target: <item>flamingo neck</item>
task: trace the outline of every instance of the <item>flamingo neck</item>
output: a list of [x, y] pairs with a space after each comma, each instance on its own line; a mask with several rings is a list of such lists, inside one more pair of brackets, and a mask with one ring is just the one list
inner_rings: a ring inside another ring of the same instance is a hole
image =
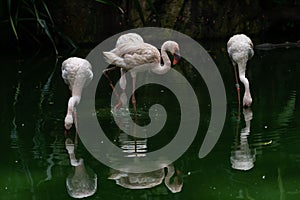
[[72, 115], [74, 110], [74, 107], [79, 104], [81, 97], [79, 96], [72, 96], [69, 100], [68, 104], [68, 108], [67, 115]]
[[239, 71], [239, 77], [241, 81], [244, 85], [245, 89], [245, 91], [243, 99], [243, 105], [250, 106], [252, 102], [251, 94], [250, 91], [250, 87], [248, 79], [246, 77], [246, 65], [247, 61], [248, 60], [244, 59], [242, 60], [238, 63]]
[[153, 72], [157, 74], [164, 74], [168, 72], [171, 68], [171, 62], [166, 51], [167, 51], [167, 49], [163, 43], [163, 45], [161, 49], [161, 57], [163, 61], [164, 65], [162, 65], [159, 63], [153, 68], [152, 69]]
[[181, 191], [183, 185], [181, 184], [183, 183], [178, 182], [178, 177], [176, 177], [174, 178], [174, 182], [172, 183], [171, 184], [170, 179], [175, 173], [175, 171], [174, 166], [169, 166], [171, 165], [167, 166], [168, 171], [166, 176], [165, 177], [165, 181], [164, 179], [165, 184], [172, 193], [175, 193]]
[[167, 173], [165, 177], [165, 183], [167, 184], [168, 183], [169, 185], [170, 181], [170, 178], [174, 175], [175, 171], [174, 166], [169, 166], [171, 165], [167, 166]]

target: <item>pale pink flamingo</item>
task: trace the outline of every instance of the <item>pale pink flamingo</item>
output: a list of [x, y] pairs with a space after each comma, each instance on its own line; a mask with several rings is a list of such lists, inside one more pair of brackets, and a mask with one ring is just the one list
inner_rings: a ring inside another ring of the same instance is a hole
[[239, 107], [240, 105], [240, 90], [238, 82], [237, 75], [236, 65], [238, 65], [239, 78], [242, 83], [244, 84], [245, 90], [244, 96], [243, 99], [243, 106], [251, 106], [252, 100], [251, 94], [250, 91], [250, 87], [248, 79], [246, 77], [246, 65], [248, 60], [253, 57], [254, 53], [253, 48], [253, 44], [250, 38], [243, 34], [238, 34], [233, 36], [229, 39], [229, 40], [227, 44], [227, 51], [232, 61], [235, 70], [236, 84], [238, 92], [238, 97]]
[[75, 123], [76, 126], [76, 110], [75, 106], [79, 104], [80, 101], [83, 88], [84, 87], [92, 80], [93, 76], [92, 67], [90, 63], [86, 60], [81, 58], [76, 57], [72, 57], [65, 60], [62, 64], [62, 79], [63, 77], [65, 83], [69, 85], [69, 88], [71, 92], [71, 96], [68, 102], [68, 106], [67, 113], [65, 119], [65, 127], [68, 131], [72, 126], [73, 122], [73, 115], [74, 113]]
[[[132, 103], [134, 107], [136, 113], [136, 101], [134, 93], [136, 80], [136, 73], [142, 71], [150, 70], [157, 74], [164, 74], [168, 72], [171, 68], [171, 62], [168, 56], [167, 51], [168, 51], [174, 56], [173, 65], [177, 63], [180, 57], [179, 50], [179, 46], [176, 42], [172, 41], [167, 41], [162, 44], [161, 50], [161, 55], [158, 49], [150, 44], [146, 43], [125, 43], [108, 52], [103, 52], [104, 56], [106, 60], [109, 64], [113, 64], [125, 70], [130, 70], [132, 78], [132, 84], [133, 84], [132, 88], [133, 92], [132, 99]], [[164, 65], [161, 65], [161, 58], [162, 58]]]
[[[144, 43], [143, 39], [139, 34], [133, 33], [126, 33], [128, 34], [121, 35], [117, 40], [115, 48], [119, 48], [120, 46], [125, 44], [129, 45], [139, 43]], [[120, 72], [121, 76], [119, 83], [123, 93], [125, 92], [127, 82], [126, 78], [125, 74], [124, 76], [126, 70], [124, 68], [120, 68]], [[112, 82], [109, 77], [107, 73], [110, 71], [115, 69], [116, 67], [116, 66], [111, 68], [103, 70], [103, 74], [106, 76], [110, 83], [109, 83], [113, 91], [114, 91], [114, 87]], [[121, 99], [116, 91], [115, 90], [115, 94], [119, 100], [119, 102], [116, 106], [117, 109], [121, 107], [122, 103]]]

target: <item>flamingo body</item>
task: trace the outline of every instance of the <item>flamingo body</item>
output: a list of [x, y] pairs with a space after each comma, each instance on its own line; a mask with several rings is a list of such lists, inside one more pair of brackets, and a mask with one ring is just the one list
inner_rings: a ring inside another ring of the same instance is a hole
[[144, 43], [143, 38], [139, 35], [135, 33], [126, 33], [128, 34], [121, 35], [118, 39], [116, 43], [116, 48], [121, 46], [122, 45], [126, 43]]
[[252, 99], [250, 91], [250, 87], [248, 79], [246, 77], [246, 67], [247, 61], [253, 57], [254, 53], [253, 48], [253, 44], [250, 38], [243, 34], [238, 34], [233, 36], [229, 39], [229, 40], [227, 44], [227, 51], [231, 59], [234, 66], [238, 65], [239, 77], [240, 81], [244, 84], [245, 88], [245, 91], [243, 99], [243, 105], [246, 106], [250, 106], [252, 102]]
[[[121, 35], [118, 39], [116, 43], [116, 48], [120, 48], [121, 46], [126, 44], [128, 45], [135, 44], [144, 43], [144, 41], [142, 37], [138, 34], [134, 33], [126, 33], [128, 34]], [[120, 85], [121, 89], [124, 90], [126, 89], [126, 82], [127, 84], [126, 78], [127, 77], [123, 76], [126, 70], [123, 68], [121, 68], [120, 71], [121, 72]]]
[[73, 57], [66, 59], [62, 64], [62, 79], [63, 77], [65, 83], [68, 85], [72, 95], [69, 100], [68, 103], [68, 109], [67, 114], [65, 118], [65, 127], [67, 130], [71, 128], [73, 123], [73, 115], [74, 107], [79, 104], [81, 97], [82, 89], [92, 80], [93, 76], [92, 67], [90, 63], [86, 60], [81, 58]]
[[[161, 55], [160, 53], [157, 48], [150, 44], [146, 43], [136, 43], [129, 45], [126, 43], [116, 48], [109, 52], [103, 52], [104, 56], [106, 60], [109, 64], [114, 64], [118, 66], [127, 70], [133, 70], [133, 72], [145, 71], [145, 70], [149, 69], [155, 73], [159, 74], [163, 74], [171, 69], [171, 62], [166, 52], [166, 51], [170, 51], [174, 56], [174, 63], [177, 64], [177, 58], [174, 54], [179, 55], [179, 47], [177, 43], [173, 41], [166, 41], [162, 46], [161, 51]], [[162, 67], [160, 63], [161, 59], [161, 56], [164, 62]]]

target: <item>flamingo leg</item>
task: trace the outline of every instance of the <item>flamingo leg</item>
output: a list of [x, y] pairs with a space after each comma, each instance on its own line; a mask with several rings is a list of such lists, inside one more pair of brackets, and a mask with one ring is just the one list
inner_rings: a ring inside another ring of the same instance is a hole
[[125, 92], [127, 82], [125, 74], [125, 69], [121, 68], [120, 70], [121, 76], [120, 80], [119, 83], [120, 81], [120, 86], [122, 90], [122, 92]]
[[240, 97], [240, 88], [238, 78], [237, 68], [235, 63], [233, 64], [234, 66], [235, 78], [236, 82], [236, 86], [238, 97], [238, 103], [239, 111], [238, 114], [239, 112], [238, 119], [239, 121], [240, 117], [240, 108], [241, 104]]
[[115, 95], [118, 99], [120, 99], [118, 93], [117, 93], [113, 84], [111, 80], [108, 75], [108, 72], [113, 70], [117, 68], [115, 65], [114, 67], [113, 67], [103, 70], [103, 75], [108, 79], [110, 87], [111, 87]]
[[[113, 70], [117, 68], [115, 65], [114, 67], [107, 69], [103, 70], [103, 72], [104, 76], [108, 79], [110, 87], [112, 88], [113, 92], [118, 100], [118, 102], [116, 106], [115, 107], [116, 110], [119, 110], [122, 105], [122, 103], [119, 95], [115, 89], [115, 88], [111, 80], [108, 75], [108, 72]], [[122, 70], [121, 71], [122, 73]]]
[[[135, 96], [136, 80], [136, 72], [131, 71], [131, 74], [130, 72], [132, 79], [132, 96], [131, 98], [134, 110], [134, 122], [136, 123], [133, 125], [136, 126], [137, 122], [137, 117], [136, 100]], [[135, 149], [134, 150], [137, 156], [138, 152], [137, 145], [137, 141], [136, 137], [134, 137], [134, 145]], [[133, 131], [134, 135], [136, 135], [136, 128], [134, 127]]]
[[122, 93], [119, 97], [119, 99], [118, 103], [115, 107], [116, 110], [119, 110], [122, 106], [125, 103], [126, 105], [126, 102], [123, 101], [125, 100], [122, 100], [122, 97], [124, 97], [126, 86], [127, 82], [125, 74], [125, 69], [122, 68], [120, 69], [121, 77], [119, 81], [120, 87], [122, 91]]
[[74, 121], [76, 133], [75, 136], [75, 146], [77, 146], [78, 142], [78, 128], [77, 119], [77, 115], [76, 108], [74, 108], [74, 113], [73, 111], [74, 117]]
[[132, 73], [131, 72], [132, 78], [132, 102], [134, 110], [135, 116], [136, 116], [137, 109], [136, 108], [136, 101], [135, 94], [136, 80], [136, 75]]

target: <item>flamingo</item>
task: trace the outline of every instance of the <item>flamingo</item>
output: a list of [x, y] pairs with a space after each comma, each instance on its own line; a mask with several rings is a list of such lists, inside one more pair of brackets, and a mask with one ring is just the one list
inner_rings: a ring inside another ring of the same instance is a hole
[[[173, 65], [177, 64], [180, 58], [179, 46], [176, 42], [172, 41], [167, 41], [162, 44], [161, 50], [161, 55], [157, 48], [150, 44], [138, 42], [139, 43], [125, 43], [108, 52], [103, 52], [105, 58], [107, 63], [116, 65], [118, 67], [125, 70], [129, 70], [132, 77], [132, 84], [133, 84], [132, 88], [133, 92], [132, 97], [132, 103], [136, 113], [136, 101], [134, 91], [135, 90], [136, 76], [137, 72], [145, 71], [150, 70], [157, 74], [164, 74], [168, 72], [171, 68], [171, 62], [168, 56], [167, 51], [168, 51], [174, 56]], [[164, 64], [161, 66], [161, 57]]]
[[[117, 48], [127, 43], [127, 45], [138, 43], [144, 43], [144, 41], [142, 37], [138, 34], [134, 33], [126, 33], [128, 34], [121, 35], [117, 40], [115, 48]], [[126, 77], [124, 75], [126, 70], [122, 68], [120, 68], [120, 72], [121, 76], [119, 83], [120, 81], [120, 86], [122, 90], [123, 93], [125, 93], [125, 91], [127, 83]], [[107, 73], [107, 72], [115, 69], [117, 67], [111, 67], [113, 68], [105, 69], [103, 72], [103, 73], [109, 81], [112, 89], [114, 92], [114, 87]], [[117, 93], [114, 94], [119, 98], [119, 102], [116, 106], [117, 109], [121, 107], [122, 103], [121, 99]]]
[[245, 75], [246, 73], [246, 67], [247, 61], [253, 57], [254, 53], [253, 48], [253, 44], [250, 38], [243, 34], [239, 34], [232, 36], [229, 40], [227, 44], [227, 51], [232, 61], [235, 70], [236, 84], [237, 89], [238, 93], [238, 97], [239, 107], [240, 105], [240, 90], [238, 82], [237, 75], [236, 65], [238, 65], [239, 77], [240, 81], [244, 84], [245, 90], [244, 96], [243, 99], [243, 106], [247, 107], [251, 106], [252, 100], [250, 89], [249, 82]]
[[75, 106], [79, 104], [80, 101], [83, 88], [84, 87], [92, 80], [93, 76], [92, 67], [90, 63], [86, 60], [81, 58], [76, 57], [72, 57], [67, 59], [62, 63], [62, 77], [64, 81], [69, 87], [72, 96], [69, 98], [68, 105], [67, 113], [65, 118], [65, 122], [64, 127], [65, 125], [66, 130], [68, 130], [72, 127], [73, 121], [73, 115], [74, 113], [75, 121], [75, 127], [76, 125], [76, 111]]
[[[121, 47], [119, 46], [126, 44], [127, 42], [129, 46], [130, 43], [138, 44], [139, 43], [144, 43], [143, 38], [139, 35], [135, 33], [129, 33], [127, 34], [121, 35], [118, 39], [116, 43], [116, 48]], [[126, 78], [127, 77], [123, 76], [125, 72], [124, 68], [120, 68], [121, 75], [120, 82], [120, 86], [123, 91], [126, 89]]]

